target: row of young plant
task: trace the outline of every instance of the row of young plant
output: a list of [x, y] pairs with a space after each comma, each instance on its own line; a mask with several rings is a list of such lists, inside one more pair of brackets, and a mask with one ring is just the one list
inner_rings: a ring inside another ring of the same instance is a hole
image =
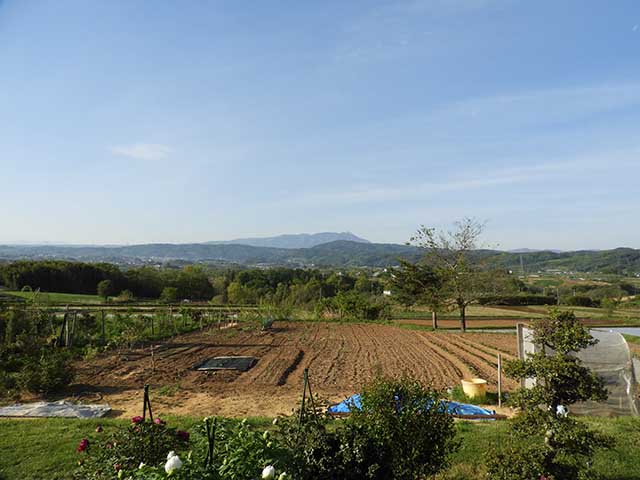
[[[442, 393], [403, 376], [399, 379], [378, 378], [363, 388], [359, 409], [354, 404], [348, 417], [336, 420], [307, 405], [292, 416], [275, 420], [273, 427], [265, 431], [253, 427], [245, 421], [239, 423], [218, 419], [207, 419], [189, 435], [171, 428], [160, 420], [148, 421], [136, 416], [128, 427], [105, 432], [101, 429], [91, 438], [81, 440], [77, 448], [80, 456], [77, 479], [218, 479], [249, 480], [261, 477], [265, 479], [387, 479], [410, 480], [427, 478], [447, 469], [451, 456], [460, 446], [452, 416], [448, 414]], [[602, 380], [581, 364], [574, 353], [595, 343], [593, 339], [571, 313], [553, 312], [548, 319], [537, 321], [534, 330], [534, 340], [552, 350], [553, 354], [538, 353], [527, 359], [511, 362], [505, 371], [515, 379], [536, 377], [538, 381], [533, 388], [519, 390], [510, 399], [520, 412], [510, 422], [510, 441], [487, 456], [487, 477], [493, 480], [580, 480], [595, 478], [592, 463], [596, 450], [613, 446], [610, 437], [588, 429], [586, 425], [570, 416], [571, 405], [577, 401], [605, 399], [607, 395]]]
[[64, 388], [73, 378], [72, 359], [89, 359], [103, 350], [123, 347], [127, 348], [204, 327], [208, 325], [231, 321], [237, 316], [235, 312], [218, 310], [211, 312], [185, 308], [177, 309], [159, 309], [151, 313], [139, 313], [114, 311], [103, 313], [92, 311], [72, 310], [62, 315], [54, 309], [30, 304], [22, 305], [0, 306], [0, 397], [17, 396], [23, 390], [45, 395]]

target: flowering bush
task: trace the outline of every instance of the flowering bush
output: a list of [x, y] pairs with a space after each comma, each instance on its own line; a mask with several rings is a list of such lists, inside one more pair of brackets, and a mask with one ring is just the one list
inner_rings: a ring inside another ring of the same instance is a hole
[[318, 414], [308, 407], [304, 414], [305, 421], [300, 425], [296, 416], [278, 421], [278, 437], [290, 453], [288, 472], [296, 479], [307, 480], [340, 478], [344, 480], [369, 479], [388, 479], [411, 480], [430, 477], [448, 467], [448, 455], [457, 449], [453, 419], [445, 410], [436, 406], [441, 393], [427, 388], [407, 378], [397, 380], [380, 378], [364, 387], [361, 397], [362, 409], [354, 411], [337, 429], [329, 418]]
[[447, 466], [447, 457], [457, 446], [452, 418], [444, 409], [436, 407], [440, 394], [407, 379], [399, 380], [377, 380], [362, 391], [362, 410], [354, 412], [336, 428], [329, 417], [321, 415], [308, 405], [303, 413], [274, 422], [274, 431], [255, 429], [245, 419], [241, 422], [223, 420], [212, 423], [207, 419], [191, 441], [189, 432], [168, 428], [162, 420], [147, 422], [135, 416], [129, 426], [110, 435], [103, 433], [95, 440], [82, 439], [77, 449], [83, 459], [77, 478], [92, 480], [111, 478], [149, 480], [286, 480], [293, 478], [300, 480], [332, 479], [353, 480], [367, 479], [378, 480], [386, 479], [411, 480], [432, 476]]
[[[94, 440], [82, 439], [78, 445], [77, 452], [82, 455], [76, 477], [84, 479], [97, 479], [126, 478], [130, 473], [137, 470], [141, 463], [153, 467], [165, 464], [167, 452], [179, 452], [184, 451], [188, 448], [189, 436], [188, 432], [178, 431], [176, 429], [167, 427], [164, 421], [157, 419], [153, 422], [145, 421], [139, 416], [131, 418], [131, 423], [126, 427], [121, 427], [110, 433], [103, 432], [102, 427], [96, 429], [97, 436]], [[173, 465], [178, 463], [174, 460]]]
[[232, 480], [252, 480], [260, 476], [266, 479], [274, 479], [277, 471], [283, 472], [286, 468], [286, 461], [288, 457], [288, 453], [274, 437], [267, 431], [260, 431], [251, 427], [245, 419], [241, 422], [236, 424], [228, 423], [219, 428], [216, 437], [214, 460], [216, 459], [214, 467], [220, 478]]

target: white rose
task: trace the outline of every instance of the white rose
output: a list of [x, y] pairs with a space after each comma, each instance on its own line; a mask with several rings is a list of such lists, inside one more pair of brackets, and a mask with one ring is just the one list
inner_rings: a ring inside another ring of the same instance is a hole
[[168, 459], [165, 465], [165, 470], [167, 474], [171, 475], [173, 472], [178, 470], [182, 468], [182, 462], [177, 455], [174, 454], [174, 455], [169, 458]]
[[168, 460], [172, 457], [176, 456], [175, 451], [170, 451], [167, 455], [167, 460]]
[[268, 466], [263, 469], [262, 475], [262, 479], [267, 480], [273, 480], [275, 477], [275, 468], [272, 466]]

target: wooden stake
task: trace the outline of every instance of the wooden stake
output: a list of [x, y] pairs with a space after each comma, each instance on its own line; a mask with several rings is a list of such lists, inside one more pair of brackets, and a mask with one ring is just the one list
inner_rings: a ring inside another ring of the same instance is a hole
[[502, 398], [501, 400], [502, 394], [502, 354], [499, 353], [498, 356], [498, 406], [501, 407], [502, 405]]
[[106, 345], [105, 323], [105, 314], [104, 310], [101, 310], [101, 326], [102, 344], [103, 346]]

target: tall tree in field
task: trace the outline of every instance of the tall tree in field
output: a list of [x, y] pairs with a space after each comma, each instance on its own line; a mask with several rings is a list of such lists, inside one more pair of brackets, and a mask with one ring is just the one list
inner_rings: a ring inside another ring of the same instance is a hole
[[490, 293], [495, 293], [503, 289], [506, 284], [505, 279], [506, 275], [504, 271], [488, 269], [478, 261], [474, 251], [479, 247], [479, 239], [484, 227], [482, 223], [470, 218], [466, 218], [454, 224], [455, 228], [451, 231], [439, 231], [422, 225], [409, 242], [425, 250], [425, 263], [432, 267], [438, 279], [437, 297], [451, 303], [458, 309], [460, 317], [460, 326], [462, 331], [466, 331], [466, 310], [469, 304]]
[[442, 282], [440, 277], [435, 270], [431, 266], [419, 263], [414, 264], [405, 260], [400, 260], [400, 266], [392, 270], [391, 275], [391, 284], [394, 291], [395, 298], [404, 305], [409, 306], [414, 304], [427, 306], [432, 310], [433, 320], [433, 329], [437, 328], [437, 314], [444, 305], [444, 299], [442, 296]]
[[103, 298], [105, 302], [108, 300], [108, 297], [114, 294], [114, 288], [112, 282], [107, 279], [99, 282], [97, 286], [97, 295], [102, 298]]

